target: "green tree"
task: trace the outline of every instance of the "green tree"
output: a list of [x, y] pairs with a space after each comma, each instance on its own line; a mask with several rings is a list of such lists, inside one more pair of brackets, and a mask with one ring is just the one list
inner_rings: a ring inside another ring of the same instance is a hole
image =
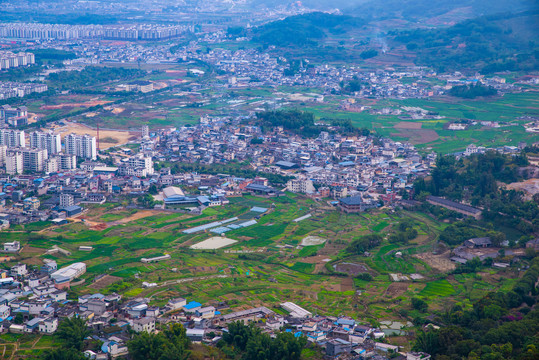
[[173, 324], [162, 332], [155, 334], [150, 334], [143, 332], [134, 336], [132, 340], [128, 342], [128, 348], [133, 360], [184, 360], [188, 359], [190, 355], [189, 346], [189, 339], [187, 338], [185, 328], [180, 324]]
[[411, 299], [411, 303], [413, 308], [422, 312], [424, 312], [428, 310], [428, 304], [422, 299], [414, 297], [414, 298]]
[[82, 351], [85, 338], [89, 336], [90, 332], [84, 319], [77, 317], [68, 318], [60, 323], [57, 330], [56, 335], [62, 342], [66, 348], [71, 348]]
[[40, 360], [87, 360], [87, 358], [79, 351], [72, 348], [67, 349], [62, 347], [60, 348], [50, 349], [43, 352], [39, 357]]

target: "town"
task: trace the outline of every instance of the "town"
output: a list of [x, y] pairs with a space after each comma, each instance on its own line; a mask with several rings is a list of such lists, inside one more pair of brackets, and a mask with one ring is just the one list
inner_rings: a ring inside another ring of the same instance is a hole
[[5, 0], [0, 19], [0, 358], [52, 360], [115, 359], [138, 360], [223, 359], [298, 360], [410, 360], [485, 359], [531, 360], [539, 357], [537, 291], [539, 272], [539, 132], [536, 11], [519, 1], [508, 10], [501, 0], [442, 3], [343, 0], [321, 1], [210, 0], [26, 1]]

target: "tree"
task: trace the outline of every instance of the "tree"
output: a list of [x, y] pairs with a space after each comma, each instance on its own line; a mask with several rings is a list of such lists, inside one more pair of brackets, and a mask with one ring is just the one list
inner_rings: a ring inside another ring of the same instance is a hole
[[47, 350], [40, 355], [39, 359], [42, 360], [88, 360], [80, 351], [70, 348], [69, 349], [63, 348], [57, 348], [53, 349]]
[[188, 359], [190, 355], [189, 346], [189, 340], [186, 335], [186, 329], [180, 324], [173, 324], [162, 332], [157, 334], [151, 334], [144, 332], [136, 335], [132, 340], [128, 342], [128, 348], [133, 360], [184, 360]]
[[411, 299], [412, 306], [413, 308], [422, 312], [424, 312], [428, 310], [428, 304], [423, 299], [417, 298], [415, 298], [415, 297]]
[[62, 342], [65, 347], [74, 349], [82, 351], [85, 338], [89, 336], [90, 332], [84, 319], [77, 317], [68, 318], [60, 323], [57, 330], [56, 335]]
[[24, 319], [22, 313], [18, 312], [20, 313], [17, 313], [14, 319], [14, 323], [19, 325], [23, 323]]

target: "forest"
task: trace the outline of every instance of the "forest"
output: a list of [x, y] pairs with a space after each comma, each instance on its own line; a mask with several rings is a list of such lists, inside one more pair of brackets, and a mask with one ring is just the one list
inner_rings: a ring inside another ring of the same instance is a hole
[[416, 64], [433, 67], [441, 72], [468, 68], [478, 70], [483, 74], [506, 70], [518, 71], [535, 70], [539, 68], [539, 51], [531, 34], [522, 33], [516, 34], [512, 30], [521, 22], [536, 22], [538, 14], [534, 11], [516, 14], [506, 14], [486, 16], [460, 22], [448, 28], [430, 29], [397, 30], [389, 31], [388, 34], [395, 46], [404, 45], [417, 53]]
[[326, 131], [330, 133], [336, 133], [345, 134], [349, 136], [357, 135], [364, 136], [370, 135], [370, 130], [363, 128], [358, 128], [354, 126], [349, 119], [320, 119], [321, 123], [315, 124], [315, 117], [313, 113], [296, 110], [278, 110], [276, 111], [266, 111], [256, 113], [256, 119], [263, 132], [268, 132], [277, 127], [282, 127], [283, 129], [304, 137], [311, 138], [319, 136], [322, 131]]
[[508, 190], [501, 185], [524, 180], [522, 168], [528, 166], [528, 160], [525, 152], [514, 156], [501, 154], [494, 151], [489, 151], [484, 154], [475, 154], [458, 160], [453, 156], [439, 156], [431, 177], [424, 179], [418, 179], [414, 184], [414, 197], [419, 198], [427, 194], [445, 197], [452, 200], [467, 202], [483, 208], [483, 221], [514, 229], [525, 235], [532, 234], [539, 229], [539, 199], [525, 200], [520, 192], [513, 190]]
[[[304, 14], [290, 17], [283, 20], [272, 22], [253, 29], [253, 41], [262, 45], [269, 46], [271, 45], [283, 47], [290, 46], [317, 46], [318, 42], [327, 36], [326, 32], [333, 34], [340, 34], [345, 32], [349, 29], [363, 25], [364, 23], [361, 19], [349, 16], [342, 16], [329, 14], [318, 12]], [[243, 34], [239, 28], [230, 29], [228, 33], [237, 34]]]
[[137, 69], [102, 67], [89, 66], [80, 71], [65, 71], [49, 74], [48, 79], [48, 84], [51, 88], [59, 90], [77, 90], [89, 86], [91, 86], [115, 80], [133, 80], [145, 76], [147, 72]]
[[417, 334], [414, 350], [427, 352], [437, 360], [468, 359], [495, 360], [511, 359], [530, 360], [539, 358], [539, 339], [537, 335], [539, 328], [539, 310], [533, 308], [537, 301], [538, 292], [535, 285], [539, 274], [539, 257], [535, 257], [530, 267], [508, 292], [492, 292], [475, 302], [472, 307], [464, 307], [460, 304], [455, 304], [434, 317], [434, 323], [442, 325], [438, 330], [428, 326]]
[[478, 83], [475, 85], [469, 85], [455, 86], [449, 90], [449, 95], [462, 98], [469, 99], [473, 99], [479, 97], [487, 97], [497, 95], [497, 90], [489, 86], [484, 86]]

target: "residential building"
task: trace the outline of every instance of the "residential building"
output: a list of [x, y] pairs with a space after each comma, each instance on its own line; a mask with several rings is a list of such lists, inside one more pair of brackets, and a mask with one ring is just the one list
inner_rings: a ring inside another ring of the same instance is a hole
[[304, 179], [292, 179], [286, 184], [288, 190], [295, 193], [299, 193], [310, 194], [314, 193], [316, 189], [314, 188], [312, 180]]
[[75, 205], [75, 203], [73, 195], [64, 193], [62, 193], [59, 198], [60, 202], [59, 203], [60, 207], [69, 207]]
[[5, 145], [10, 148], [19, 147], [24, 148], [26, 144], [25, 139], [25, 134], [24, 130], [2, 129], [0, 129], [0, 145]]
[[97, 158], [97, 153], [96, 138], [87, 134], [83, 135], [71, 134], [67, 134], [64, 139], [65, 145], [65, 153], [79, 157], [86, 158], [94, 160]]
[[20, 242], [18, 241], [14, 241], [12, 242], [8, 242], [4, 243], [4, 252], [18, 252], [20, 249]]
[[23, 171], [23, 156], [22, 152], [18, 151], [13, 151], [15, 152], [8, 152], [5, 163], [6, 169], [6, 173], [10, 175], [21, 174]]
[[46, 132], [37, 131], [30, 133], [29, 137], [30, 147], [38, 149], [46, 149], [49, 155], [60, 153], [62, 149], [61, 144], [61, 138], [59, 134], [54, 134], [51, 132]]
[[71, 170], [76, 169], [77, 165], [77, 161], [76, 156], [75, 154], [59, 154], [57, 158], [59, 159], [59, 170]]
[[133, 322], [133, 330], [138, 333], [143, 332], [151, 333], [155, 331], [155, 319], [153, 318], [146, 317], [139, 319], [135, 319]]
[[5, 145], [0, 145], [0, 166], [4, 166], [6, 162], [6, 159], [8, 147]]
[[52, 317], [51, 317], [41, 321], [38, 326], [38, 330], [40, 333], [47, 334], [51, 334], [55, 333], [58, 327], [58, 318]]
[[21, 150], [23, 157], [23, 169], [33, 172], [43, 172], [46, 168], [46, 161], [48, 158], [48, 154], [46, 149], [34, 149], [24, 148]]

